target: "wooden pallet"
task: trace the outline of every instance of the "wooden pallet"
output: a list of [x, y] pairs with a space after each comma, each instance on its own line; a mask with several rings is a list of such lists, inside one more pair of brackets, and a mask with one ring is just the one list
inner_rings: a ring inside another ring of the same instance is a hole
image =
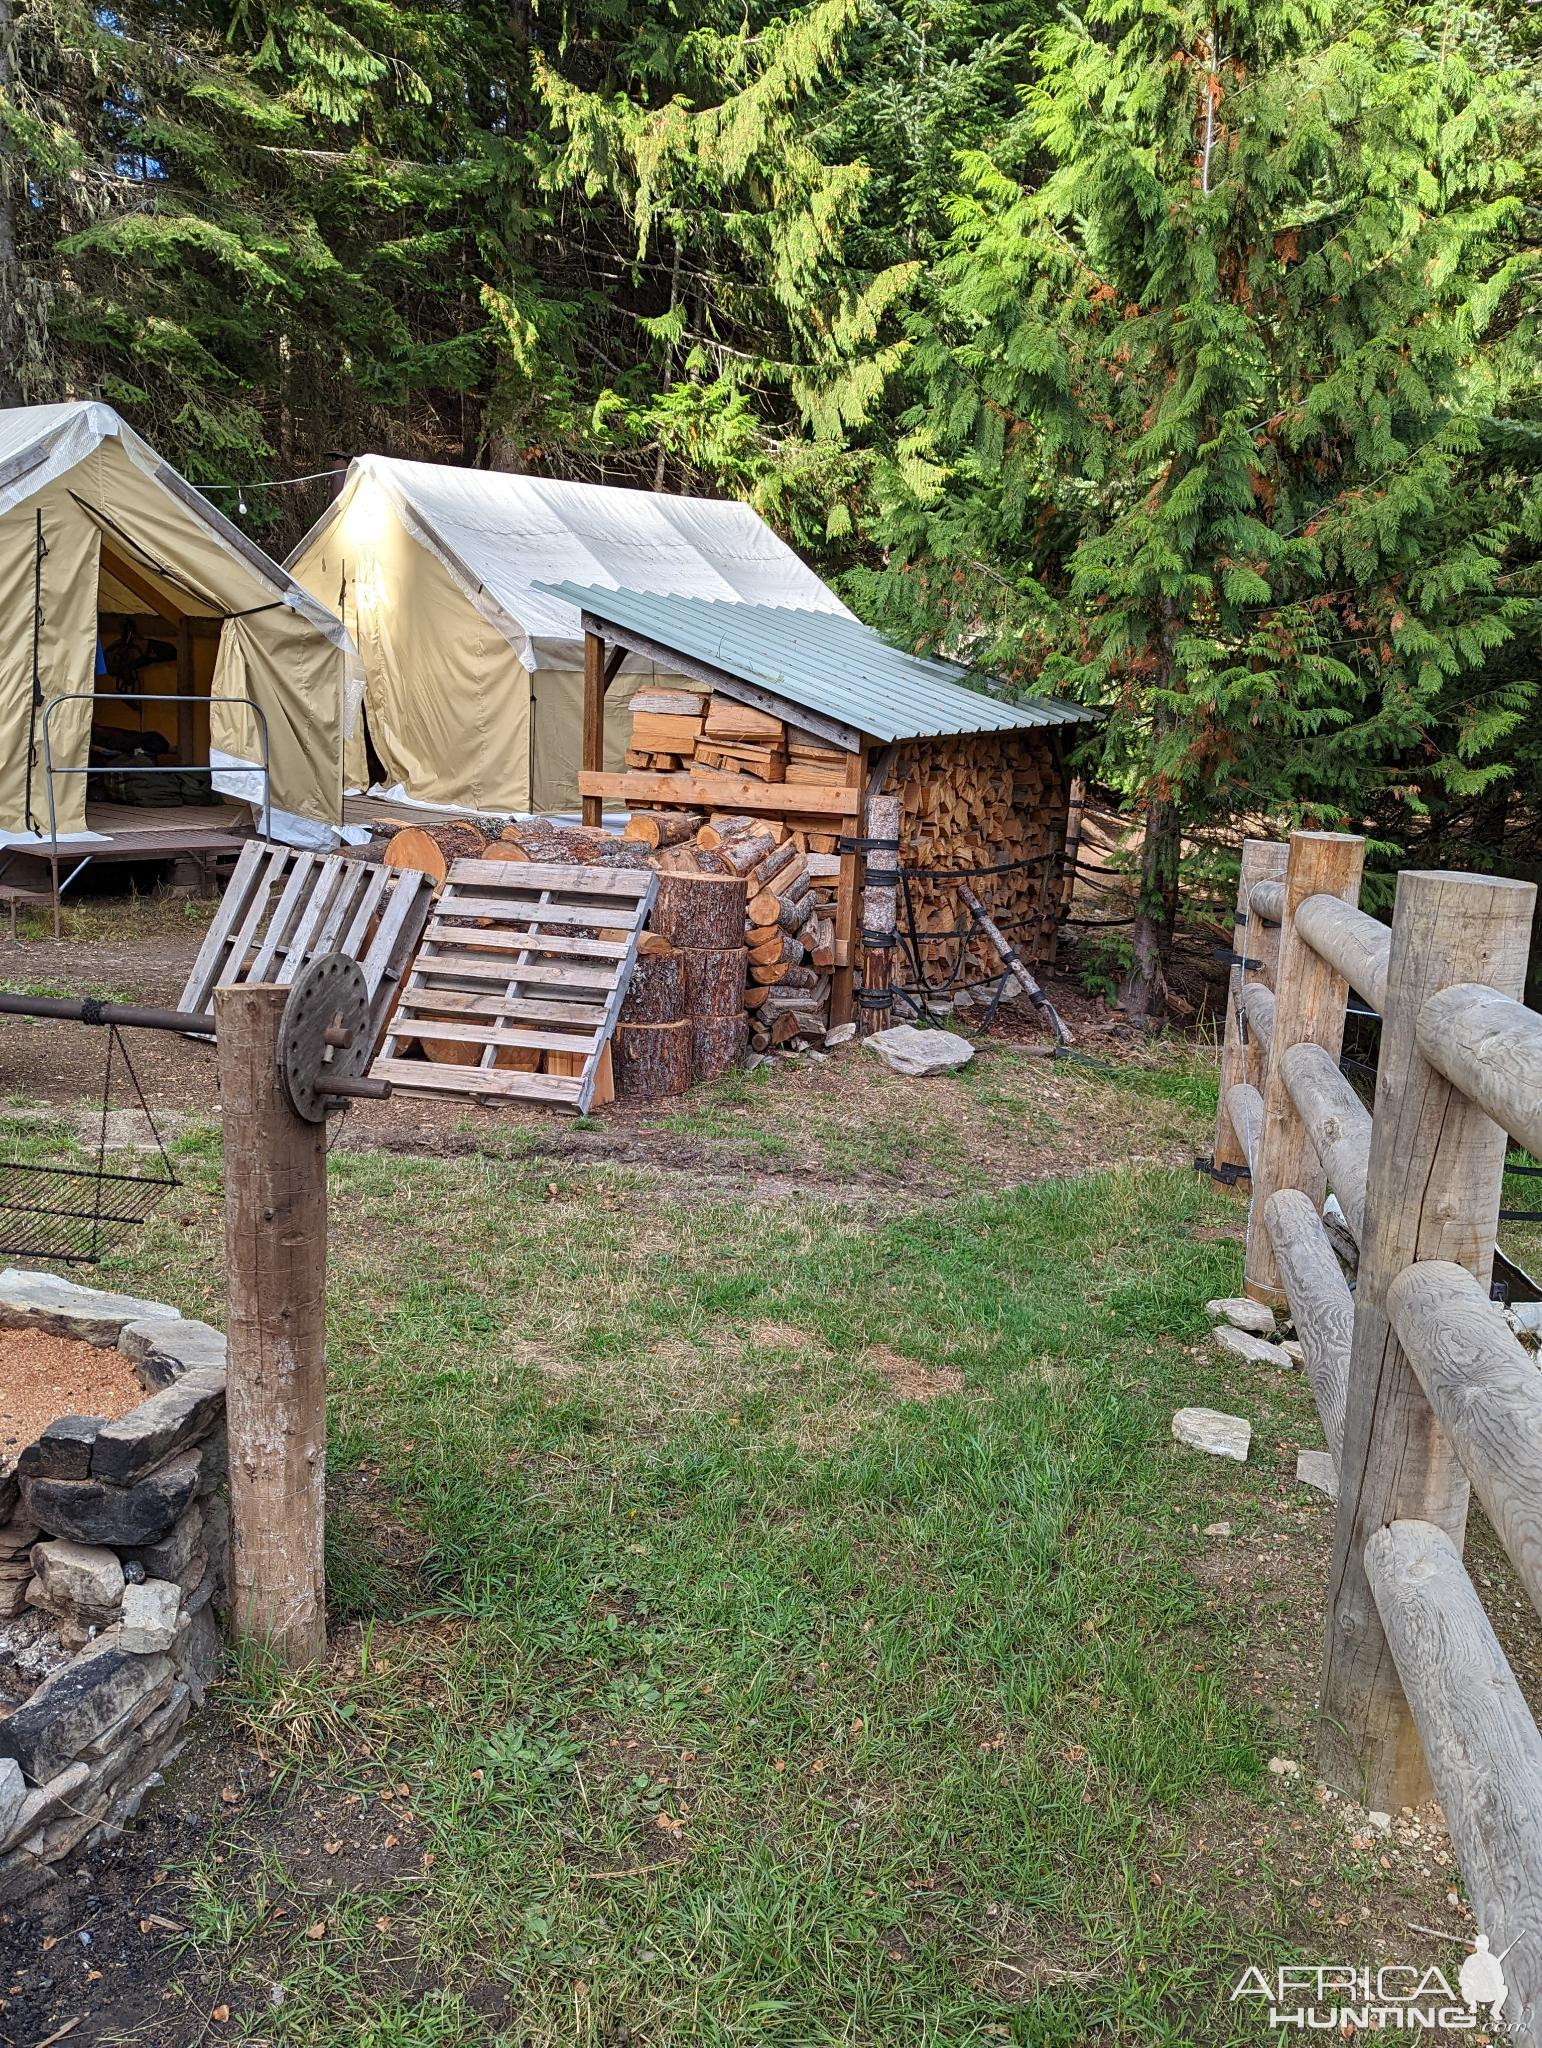
[[[585, 1113], [592, 1101], [599, 1072], [637, 957], [638, 940], [658, 890], [658, 876], [652, 870], [461, 859], [453, 863], [372, 1072], [400, 1093], [535, 1102]], [[425, 1058], [403, 1057], [407, 1046], [423, 1050]]]
[[179, 1000], [178, 1008], [208, 1014], [216, 986], [235, 982], [292, 984], [308, 960], [336, 950], [358, 959], [370, 994], [374, 1044], [378, 1042], [431, 910], [433, 883], [428, 876], [337, 856], [300, 852], [255, 841], [245, 847]]

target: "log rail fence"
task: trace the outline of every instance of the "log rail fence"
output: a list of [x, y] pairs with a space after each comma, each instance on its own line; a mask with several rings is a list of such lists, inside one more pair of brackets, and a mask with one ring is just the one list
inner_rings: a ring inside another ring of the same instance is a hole
[[[1334, 1789], [1383, 1811], [1439, 1797], [1478, 1918], [1511, 1988], [1503, 2015], [1514, 2040], [1542, 2045], [1542, 1738], [1462, 1559], [1468, 1501], [1474, 1488], [1532, 1603], [1542, 1613], [1542, 1371], [1489, 1297], [1508, 1142], [1542, 1156], [1542, 1017], [1522, 1002], [1536, 891], [1531, 884], [1483, 875], [1408, 870], [1400, 876], [1390, 928], [1357, 908], [1364, 841], [1343, 835], [1298, 832], [1286, 847], [1250, 840], [1244, 849], [1214, 1158], [1252, 1175], [1244, 1286], [1252, 1298], [1289, 1309], [1338, 1481], [1320, 1706], [1318, 1767]], [[1368, 1111], [1338, 1068], [1348, 991], [1353, 990], [1383, 1019], [1374, 1108]], [[1352, 1293], [1323, 1220], [1325, 1192], [1331, 1191], [1359, 1250]]]

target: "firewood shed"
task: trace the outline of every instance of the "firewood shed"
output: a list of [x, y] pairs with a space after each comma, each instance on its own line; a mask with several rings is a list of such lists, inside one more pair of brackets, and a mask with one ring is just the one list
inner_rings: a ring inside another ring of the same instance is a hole
[[[900, 649], [852, 616], [770, 605], [665, 596], [566, 583], [550, 588], [581, 610], [586, 655], [580, 788], [585, 824], [599, 824], [604, 806], [660, 815], [665, 836], [675, 837], [685, 822], [750, 817], [794, 835], [817, 872], [830, 872], [828, 904], [834, 939], [823, 951], [830, 1027], [851, 1019], [861, 954], [860, 921], [865, 805], [880, 793], [899, 797], [903, 932], [933, 986], [994, 980], [1001, 961], [959, 904], [957, 877], [972, 883], [993, 919], [1030, 963], [1051, 952], [1059, 908], [1058, 871], [1068, 816], [1067, 752], [1093, 711], [1054, 697], [1007, 697], [999, 680]], [[650, 660], [672, 679], [669, 690], [636, 693], [626, 768], [607, 773], [602, 757], [606, 689], [628, 653]], [[791, 969], [809, 1001], [808, 964]], [[766, 975], [786, 979], [788, 969], [768, 960]]]

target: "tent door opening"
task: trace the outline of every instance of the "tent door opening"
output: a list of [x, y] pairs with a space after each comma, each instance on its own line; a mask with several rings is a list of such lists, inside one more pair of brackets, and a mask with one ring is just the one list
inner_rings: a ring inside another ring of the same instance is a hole
[[85, 793], [88, 830], [109, 832], [164, 825], [185, 829], [233, 829], [245, 820], [245, 808], [220, 797], [211, 784], [209, 705], [222, 622], [181, 604], [176, 594], [103, 538], [99, 569], [95, 676], [90, 735], [90, 764]]

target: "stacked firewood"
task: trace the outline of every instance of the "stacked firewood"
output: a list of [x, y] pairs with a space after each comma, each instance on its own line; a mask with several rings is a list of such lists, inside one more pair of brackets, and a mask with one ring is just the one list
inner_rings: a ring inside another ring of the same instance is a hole
[[632, 725], [626, 767], [664, 771], [690, 767], [745, 776], [765, 782], [839, 786], [845, 782], [850, 758], [845, 751], [777, 716], [716, 692], [709, 695], [679, 688], [643, 688], [631, 700]]
[[744, 877], [747, 890], [744, 938], [749, 969], [743, 1003], [749, 1012], [749, 1044], [760, 1051], [799, 1038], [822, 1038], [829, 1027], [830, 973], [836, 963], [836, 907], [840, 856], [811, 849], [812, 834], [777, 821], [742, 815], [703, 818], [684, 812], [635, 813], [627, 828], [627, 837], [654, 850], [653, 861], [667, 872]]
[[[943, 737], [901, 743], [883, 787], [901, 798], [900, 841], [906, 868], [968, 874], [986, 907], [1024, 958], [1039, 961], [1051, 950], [1056, 912], [1054, 857], [1064, 841], [1067, 787], [1048, 740], [1031, 731]], [[965, 983], [1000, 974], [1000, 961], [982, 932], [965, 939], [949, 936], [971, 923], [955, 888], [944, 879], [911, 878], [907, 893], [929, 979], [939, 983], [954, 975]]]

